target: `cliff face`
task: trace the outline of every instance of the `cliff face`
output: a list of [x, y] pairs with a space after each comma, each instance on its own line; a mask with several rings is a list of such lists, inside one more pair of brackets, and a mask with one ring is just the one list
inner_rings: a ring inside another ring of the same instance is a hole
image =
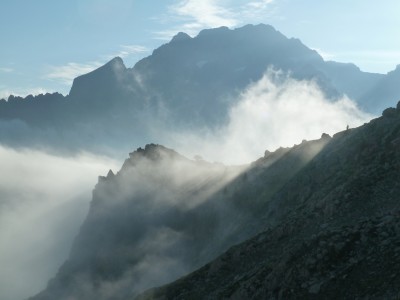
[[227, 299], [349, 299], [362, 298], [397, 299], [400, 283], [397, 273], [400, 269], [400, 214], [399, 205], [400, 197], [400, 105], [397, 110], [393, 108], [385, 110], [383, 116], [361, 127], [337, 134], [313, 159], [272, 196], [264, 208], [262, 216], [266, 229], [255, 237], [234, 247], [201, 269], [173, 283], [144, 293], [137, 299]]

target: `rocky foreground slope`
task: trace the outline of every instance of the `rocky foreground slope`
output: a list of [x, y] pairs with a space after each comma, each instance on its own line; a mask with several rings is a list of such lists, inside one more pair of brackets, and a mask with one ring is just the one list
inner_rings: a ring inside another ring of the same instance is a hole
[[93, 193], [93, 199], [89, 213], [75, 241], [69, 258], [60, 269], [56, 277], [50, 281], [47, 289], [31, 299], [123, 299], [134, 296], [148, 288], [170, 282], [202, 266], [225, 251], [231, 246], [247, 239], [258, 233], [264, 224], [262, 218], [264, 205], [282, 186], [312, 159], [329, 141], [329, 137], [325, 136], [319, 140], [306, 142], [293, 148], [282, 148], [272, 153], [267, 152], [265, 157], [250, 166], [227, 167], [220, 164], [213, 164], [200, 160], [190, 160], [169, 149], [162, 146], [151, 144], [130, 154], [130, 158], [126, 160], [121, 170], [115, 175], [111, 170], [106, 177], [101, 177]]
[[293, 177], [266, 203], [261, 216], [266, 227], [263, 231], [249, 240], [234, 247], [197, 271], [171, 284], [150, 290], [136, 299], [146, 299], [399, 299], [400, 294], [400, 111], [400, 102], [396, 109], [390, 108], [384, 111], [382, 117], [360, 127], [337, 134], [315, 158]]
[[[111, 170], [106, 177], [101, 177], [94, 191], [90, 211], [74, 243], [70, 256], [44, 291], [31, 299], [38, 300], [53, 299], [187, 299], [350, 299], [371, 297], [388, 299], [397, 297], [399, 292], [400, 252], [400, 180], [400, 106], [384, 110], [383, 116], [355, 129], [346, 130], [330, 137], [324, 133], [320, 140], [306, 141], [291, 148], [281, 148], [272, 153], [266, 150], [265, 156], [248, 166], [230, 167], [201, 160], [190, 160], [167, 148], [152, 144], [133, 152], [116, 175]], [[171, 282], [191, 272], [191, 274], [163, 287], [145, 290]]]

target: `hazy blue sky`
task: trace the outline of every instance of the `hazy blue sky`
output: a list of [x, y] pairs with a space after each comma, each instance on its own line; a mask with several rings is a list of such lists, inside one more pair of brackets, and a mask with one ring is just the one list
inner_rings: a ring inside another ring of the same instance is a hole
[[1, 0], [0, 5], [0, 98], [12, 93], [21, 95], [51, 91], [59, 91], [65, 94], [69, 92], [72, 79], [101, 65], [113, 57], [118, 55], [122, 57], [129, 68], [139, 59], [150, 54], [152, 49], [169, 40], [176, 32], [183, 31], [195, 36], [202, 28], [218, 27], [223, 25], [233, 28], [250, 23], [263, 23], [270, 24], [287, 36], [300, 38], [306, 45], [317, 50], [327, 59], [355, 63], [365, 71], [387, 73], [400, 63], [400, 1], [394, 0], [375, 1], [371, 0], [340, 0], [328, 1], [306, 0], [168, 0], [159, 1], [131, 0]]

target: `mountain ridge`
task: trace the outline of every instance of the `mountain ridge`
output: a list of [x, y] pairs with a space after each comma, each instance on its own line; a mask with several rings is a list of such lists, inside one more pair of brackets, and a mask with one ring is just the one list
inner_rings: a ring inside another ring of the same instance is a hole
[[[363, 72], [352, 65], [325, 61], [316, 51], [308, 48], [298, 39], [286, 37], [269, 25], [247, 25], [236, 29], [220, 28], [203, 30], [194, 38], [183, 33], [179, 34], [169, 42], [155, 49], [151, 55], [138, 61], [132, 68], [127, 68], [121, 58], [115, 58], [99, 68], [75, 79], [67, 96], [57, 94], [23, 98], [10, 96], [10, 101], [0, 101], [0, 138], [3, 143], [18, 147], [42, 146], [55, 151], [71, 152], [85, 150], [102, 154], [118, 151], [121, 156], [132, 148], [154, 140], [163, 142], [154, 127], [159, 127], [169, 131], [190, 130], [214, 130], [222, 127], [228, 123], [230, 109], [236, 105], [242, 94], [249, 86], [263, 77], [268, 68], [280, 70], [296, 80], [312, 81], [322, 90], [328, 100], [334, 102], [346, 93], [364, 110], [378, 112], [390, 105], [398, 94], [397, 76]], [[379, 94], [385, 92], [384, 101], [377, 101]], [[59, 140], [58, 135], [63, 135], [65, 139]]]
[[[94, 191], [90, 211], [73, 246], [70, 256], [45, 291], [30, 299], [37, 300], [78, 298], [83, 299], [123, 299], [137, 297], [141, 299], [252, 299], [278, 297], [294, 299], [300, 295], [312, 299], [333, 299], [367, 295], [394, 295], [397, 281], [381, 281], [394, 273], [396, 266], [400, 267], [400, 254], [390, 248], [391, 243], [400, 246], [397, 212], [399, 185], [397, 180], [400, 170], [399, 160], [400, 134], [400, 101], [396, 108], [386, 108], [382, 116], [360, 127], [339, 132], [332, 137], [324, 133], [319, 140], [307, 141], [289, 148], [280, 148], [273, 152], [266, 151], [264, 156], [246, 168], [234, 169], [218, 164], [190, 160], [163, 146], [150, 144], [131, 153], [119, 172], [100, 179]], [[348, 275], [352, 282], [360, 279], [361, 269], [368, 266], [375, 272], [368, 277], [368, 289], [364, 283], [349, 286], [345, 279]], [[179, 281], [138, 294], [152, 286], [165, 283], [184, 275]], [[390, 263], [379, 255], [379, 248], [391, 258]], [[143, 261], [147, 264], [145, 269], [138, 268]], [[377, 236], [372, 233], [377, 230], [383, 233]], [[387, 266], [386, 270], [379, 268], [379, 264]], [[152, 258], [150, 263], [146, 258], [149, 254]], [[370, 284], [373, 278], [378, 284]], [[153, 267], [157, 269], [156, 277]], [[347, 288], [349, 293], [342, 292]]]
[[400, 119], [400, 101], [395, 109], [390, 107], [382, 116], [361, 127], [338, 133], [313, 160], [272, 197], [265, 212], [266, 229], [245, 242], [237, 245], [197, 271], [165, 286], [147, 291], [136, 299], [212, 299], [296, 299], [300, 298], [315, 299], [348, 299], [372, 297], [382, 299], [397, 299], [399, 282], [396, 275], [400, 267], [400, 229], [398, 204], [400, 187], [396, 179], [399, 175]]

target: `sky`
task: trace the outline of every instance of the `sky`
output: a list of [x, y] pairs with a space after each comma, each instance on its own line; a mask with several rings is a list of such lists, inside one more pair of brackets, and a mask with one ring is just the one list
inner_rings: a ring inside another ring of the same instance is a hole
[[363, 71], [385, 73], [394, 69], [400, 62], [400, 2], [395, 0], [375, 1], [371, 0], [333, 1], [301, 0], [165, 0], [161, 1], [113, 0], [2, 0], [0, 4], [0, 35], [2, 42], [0, 48], [0, 98], [4, 98], [11, 94], [24, 96], [24, 95], [58, 91], [68, 95], [73, 78], [86, 73], [100, 66], [116, 56], [122, 57], [127, 67], [131, 67], [140, 59], [151, 54], [152, 50], [169, 41], [177, 32], [182, 31], [194, 36], [202, 29], [223, 26], [234, 28], [249, 24], [265, 23], [273, 26], [288, 37], [296, 37], [309, 47], [315, 49], [327, 60], [356, 63]]

